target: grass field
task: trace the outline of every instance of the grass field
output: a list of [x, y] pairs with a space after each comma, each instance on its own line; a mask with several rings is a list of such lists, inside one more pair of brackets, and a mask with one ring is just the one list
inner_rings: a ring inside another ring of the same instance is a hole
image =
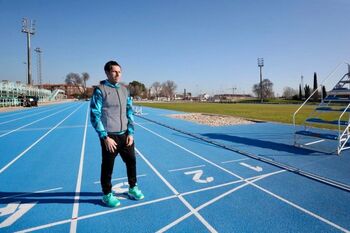
[[[202, 103], [198, 102], [194, 103], [163, 103], [137, 102], [136, 105], [146, 106], [150, 107], [167, 109], [185, 112], [209, 113], [226, 115], [242, 117], [247, 119], [277, 122], [293, 124], [292, 118], [294, 113], [301, 105], [285, 104], [249, 104], [229, 103], [225, 104], [221, 103]], [[316, 106], [310, 105], [305, 105], [297, 116], [296, 121], [297, 124], [300, 124], [308, 117], [315, 107]], [[339, 113], [326, 113], [322, 119], [329, 120], [333, 120], [338, 119]], [[325, 127], [324, 125], [318, 125], [318, 127]], [[333, 127], [326, 127], [328, 128], [335, 128]]]

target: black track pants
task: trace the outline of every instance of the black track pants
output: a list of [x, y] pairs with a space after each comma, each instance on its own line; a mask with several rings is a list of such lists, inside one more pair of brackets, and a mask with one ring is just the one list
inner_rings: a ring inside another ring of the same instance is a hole
[[126, 142], [127, 134], [121, 135], [107, 135], [111, 138], [116, 141], [117, 145], [117, 150], [112, 153], [107, 151], [103, 140], [100, 140], [102, 150], [102, 154], [101, 175], [100, 180], [104, 196], [112, 191], [112, 184], [111, 182], [114, 164], [115, 158], [119, 154], [126, 165], [128, 181], [129, 185], [131, 188], [135, 186], [137, 181], [136, 174], [136, 159], [135, 155], [134, 144], [130, 146], [126, 146]]

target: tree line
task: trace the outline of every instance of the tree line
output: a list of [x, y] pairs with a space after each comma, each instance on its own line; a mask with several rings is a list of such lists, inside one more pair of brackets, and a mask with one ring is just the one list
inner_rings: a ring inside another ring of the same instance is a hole
[[[123, 85], [127, 86], [129, 90], [132, 97], [139, 99], [152, 99], [158, 100], [161, 98], [165, 98], [169, 100], [174, 99], [176, 92], [177, 86], [175, 82], [170, 80], [168, 80], [161, 83], [157, 81], [155, 82], [148, 88], [142, 83], [138, 81], [133, 81], [127, 84], [123, 83]], [[285, 87], [283, 91], [282, 97], [287, 99], [302, 100], [306, 99], [318, 88], [317, 79], [317, 75], [314, 71], [314, 78], [313, 89], [307, 84], [303, 87], [299, 84], [299, 93], [296, 89], [289, 87]], [[78, 98], [87, 98], [87, 88], [86, 83], [89, 79], [90, 75], [84, 71], [81, 75], [77, 73], [70, 73], [66, 75], [65, 83], [74, 86], [78, 89], [80, 94], [76, 94]], [[254, 84], [252, 88], [252, 92], [256, 97], [260, 97], [261, 93], [263, 99], [270, 99], [275, 97], [275, 94], [273, 90], [273, 83], [268, 79], [262, 79], [262, 85], [259, 83]], [[321, 96], [324, 98], [326, 95], [326, 90], [325, 86], [322, 86], [322, 95], [318, 91], [312, 96], [314, 101], [318, 101]]]
[[[144, 84], [138, 81], [133, 81], [127, 84], [123, 83], [121, 84], [128, 87], [131, 96], [135, 98], [139, 98], [144, 99], [146, 98], [151, 99], [158, 99], [162, 97], [170, 100], [174, 99], [177, 86], [175, 82], [170, 80], [168, 80], [161, 83], [157, 81], [152, 84], [150, 88], [146, 88]], [[88, 98], [86, 82], [89, 80], [90, 76], [88, 73], [84, 72], [80, 75], [81, 74], [70, 72], [72, 73], [67, 74], [65, 79], [65, 83], [72, 86], [76, 87], [79, 92], [76, 96], [78, 98]]]
[[309, 98], [312, 93], [314, 93], [312, 96], [312, 100], [316, 102], [320, 100], [320, 98], [325, 98], [327, 94], [326, 88], [323, 84], [321, 90], [317, 89], [319, 88], [317, 78], [317, 74], [318, 73], [314, 72], [313, 81], [313, 86], [312, 90], [311, 88], [308, 84], [304, 84], [303, 88], [301, 84], [299, 84], [299, 90], [294, 89], [290, 87], [285, 87], [283, 91], [283, 95], [282, 96], [287, 99], [301, 100], [305, 100]]

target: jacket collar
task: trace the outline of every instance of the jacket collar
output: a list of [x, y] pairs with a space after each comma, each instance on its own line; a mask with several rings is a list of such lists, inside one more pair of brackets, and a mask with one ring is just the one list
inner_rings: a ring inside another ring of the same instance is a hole
[[108, 81], [108, 79], [102, 81], [99, 83], [113, 88], [119, 88], [120, 86], [120, 84], [119, 83], [113, 84]]

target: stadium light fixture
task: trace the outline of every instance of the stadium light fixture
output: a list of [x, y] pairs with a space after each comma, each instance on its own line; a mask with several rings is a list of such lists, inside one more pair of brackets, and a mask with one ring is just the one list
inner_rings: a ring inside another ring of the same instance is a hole
[[263, 102], [263, 94], [262, 79], [262, 68], [264, 65], [264, 60], [263, 58], [259, 58], [257, 59], [258, 63], [258, 67], [260, 68], [260, 98], [262, 104]]
[[31, 70], [31, 54], [30, 39], [31, 35], [34, 35], [35, 33], [35, 21], [25, 18], [23, 18], [22, 21], [22, 32], [25, 33], [26, 33], [27, 37], [27, 83], [28, 85], [32, 85]]

